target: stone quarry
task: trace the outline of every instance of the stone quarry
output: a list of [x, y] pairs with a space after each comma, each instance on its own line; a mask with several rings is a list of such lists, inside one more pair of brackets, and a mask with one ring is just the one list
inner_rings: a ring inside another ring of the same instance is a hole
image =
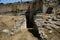
[[[60, 40], [59, 34], [60, 36], [60, 31], [58, 31], [60, 28], [60, 17], [59, 19], [58, 15], [54, 14], [56, 15], [52, 14], [39, 14], [37, 15], [36, 15], [35, 19], [35, 23], [36, 23], [38, 28], [39, 34], [42, 34], [40, 35], [43, 39], [50, 40]], [[60, 14], [60, 13], [59, 12], [59, 14]]]
[[[20, 2], [15, 3], [1, 4], [0, 5], [0, 40], [60, 40], [60, 5], [59, 5], [57, 0], [42, 0], [44, 1], [40, 0], [35, 0], [35, 2], [30, 1], [32, 2], [24, 2], [20, 3]], [[53, 9], [51, 14], [47, 13], [46, 12], [49, 7], [52, 7]], [[30, 22], [30, 26], [29, 23], [28, 22]], [[29, 25], [30, 28], [28, 28]]]

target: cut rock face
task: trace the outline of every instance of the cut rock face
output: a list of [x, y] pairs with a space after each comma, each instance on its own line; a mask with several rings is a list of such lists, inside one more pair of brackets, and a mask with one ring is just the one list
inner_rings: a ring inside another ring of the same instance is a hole
[[[40, 35], [41, 34], [41, 36], [43, 39], [46, 38], [47, 40], [55, 40], [55, 38], [57, 38], [59, 40], [60, 38], [59, 38], [60, 36], [59, 36], [60, 35], [58, 29], [60, 29], [60, 25], [59, 24], [60, 24], [60, 19], [57, 18], [56, 15], [53, 15], [53, 14], [51, 15], [50, 14], [46, 14], [44, 15], [44, 14], [40, 14], [40, 16], [39, 15], [38, 13], [36, 17], [38, 16], [38, 18], [35, 19], [35, 23], [36, 23]], [[56, 37], [52, 37], [52, 35]], [[39, 17], [42, 17], [42, 18], [39, 18]], [[54, 20], [52, 20], [54, 18]], [[56, 21], [55, 21], [56, 20]], [[57, 30], [56, 29], [57, 29]], [[55, 34], [56, 34], [56, 35]], [[59, 37], [58, 37], [59, 36]]]
[[16, 32], [23, 30], [21, 29], [26, 29], [26, 21], [25, 16], [0, 16], [0, 20], [1, 18], [0, 23], [0, 29], [1, 27], [0, 31], [4, 31], [2, 32], [9, 34], [13, 34], [18, 33]]

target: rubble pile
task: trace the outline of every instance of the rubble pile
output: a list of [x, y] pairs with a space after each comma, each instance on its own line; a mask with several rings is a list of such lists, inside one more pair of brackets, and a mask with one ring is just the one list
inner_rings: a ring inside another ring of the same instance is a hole
[[42, 34], [40, 35], [43, 39], [52, 40], [59, 40], [60, 38], [60, 31], [58, 31], [60, 28], [60, 15], [48, 14], [37, 14], [35, 18], [35, 22], [38, 28], [39, 34]]

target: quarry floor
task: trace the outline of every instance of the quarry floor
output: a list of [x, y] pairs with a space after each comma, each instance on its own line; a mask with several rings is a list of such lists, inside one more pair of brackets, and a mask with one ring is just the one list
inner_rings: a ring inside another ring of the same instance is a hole
[[0, 33], [0, 39], [3, 40], [39, 40], [37, 38], [33, 36], [34, 35], [27, 30], [29, 29], [25, 29], [13, 35], [8, 35], [5, 33]]
[[[25, 30], [22, 30], [19, 32], [13, 35], [8, 35], [5, 33], [0, 32], [0, 40], [38, 40], [38, 38], [34, 36], [31, 32], [28, 31], [28, 29], [23, 29]], [[59, 34], [60, 30], [59, 32], [60, 28], [53, 30], [55, 29], [49, 30], [45, 28], [43, 28], [43, 31], [46, 37], [46, 38], [42, 40], [60, 40], [60, 32]]]

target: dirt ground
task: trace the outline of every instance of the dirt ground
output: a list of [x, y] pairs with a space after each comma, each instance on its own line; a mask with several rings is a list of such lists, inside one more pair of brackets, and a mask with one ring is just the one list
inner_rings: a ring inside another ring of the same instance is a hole
[[11, 36], [12, 35], [8, 35], [4, 33], [1, 33], [0, 38], [2, 40], [39, 40], [37, 38], [32, 35], [33, 34], [28, 31], [26, 30], [28, 29], [25, 29], [21, 31]]

